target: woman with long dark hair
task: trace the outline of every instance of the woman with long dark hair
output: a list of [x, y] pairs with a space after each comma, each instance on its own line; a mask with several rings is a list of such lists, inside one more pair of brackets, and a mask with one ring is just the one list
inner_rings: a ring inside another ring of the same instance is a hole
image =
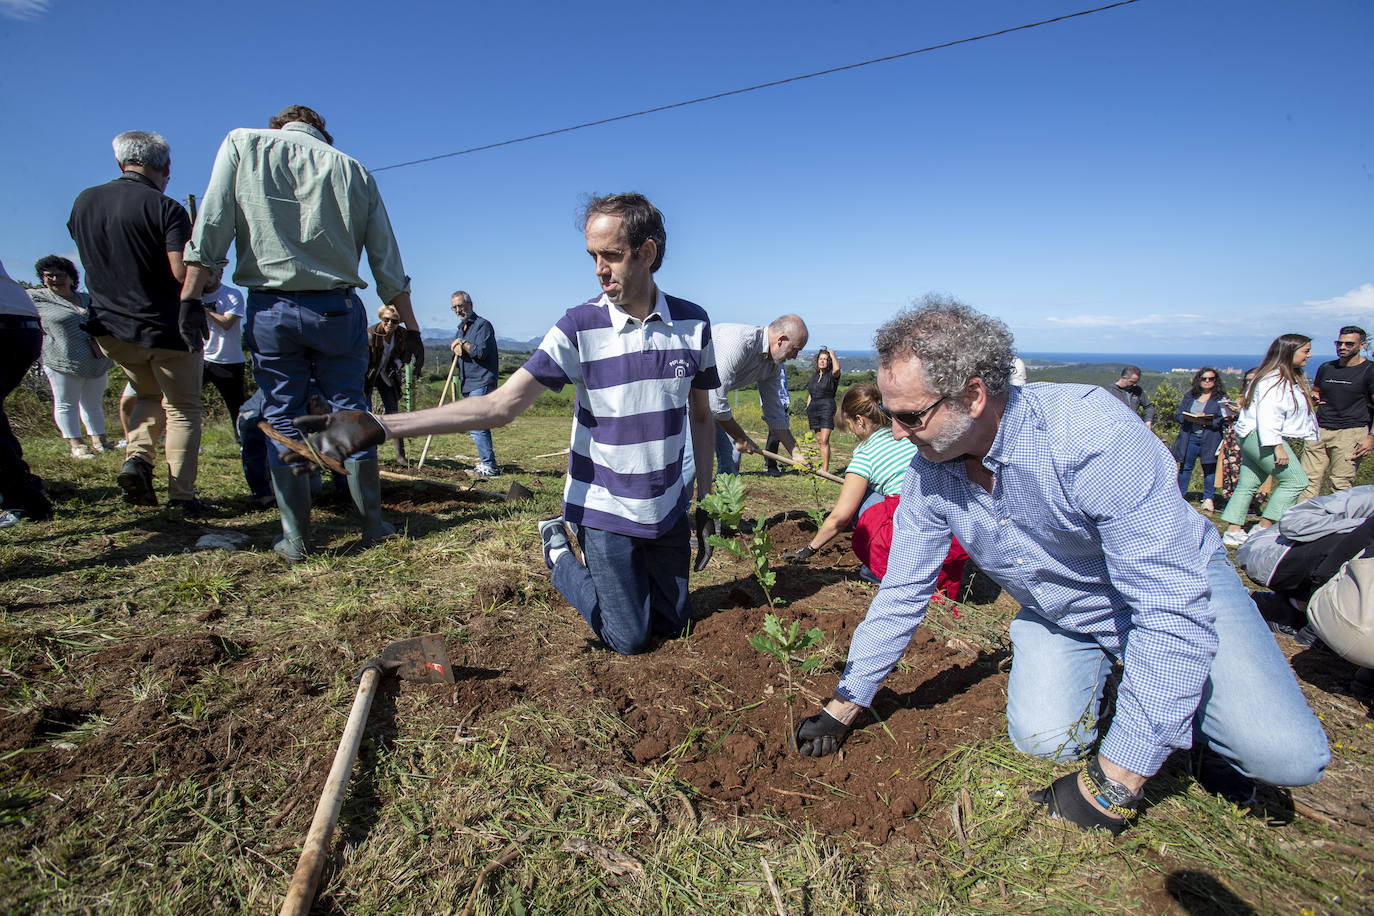
[[837, 358], [830, 350], [823, 348], [818, 351], [814, 364], [814, 373], [807, 386], [808, 395], [806, 409], [809, 427], [815, 435], [820, 450], [822, 470], [829, 471], [831, 454], [830, 437], [835, 425], [836, 399], [840, 378], [840, 368]]
[[1240, 546], [1248, 536], [1243, 527], [1251, 500], [1263, 479], [1272, 474], [1277, 482], [1257, 527], [1266, 528], [1278, 521], [1286, 510], [1292, 506], [1307, 485], [1308, 478], [1286, 439], [1315, 440], [1318, 433], [1310, 392], [1301, 370], [1311, 356], [1311, 339], [1304, 334], [1283, 334], [1272, 342], [1252, 381], [1243, 391], [1239, 399], [1241, 410], [1234, 429], [1241, 445], [1242, 465], [1236, 488], [1222, 516], [1228, 527], [1222, 541], [1229, 547]]
[[1200, 460], [1203, 472], [1203, 497], [1200, 508], [1209, 514], [1214, 511], [1214, 498], [1217, 457], [1222, 435], [1222, 422], [1229, 411], [1224, 383], [1217, 368], [1208, 366], [1201, 369], [1194, 375], [1189, 392], [1181, 399], [1176, 415], [1180, 430], [1173, 447], [1174, 456], [1180, 463], [1178, 482], [1180, 492], [1186, 496], [1195, 466]]

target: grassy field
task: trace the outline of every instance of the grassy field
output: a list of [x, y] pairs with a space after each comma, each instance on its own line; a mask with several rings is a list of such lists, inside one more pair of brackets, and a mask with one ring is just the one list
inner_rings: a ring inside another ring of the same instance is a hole
[[[222, 415], [206, 430], [199, 486], [216, 511], [200, 521], [122, 504], [113, 483], [120, 456], [70, 461], [42, 400], [21, 390], [9, 406], [30, 463], [48, 482], [59, 512], [55, 521], [0, 531], [0, 909], [13, 913], [146, 913], [263, 912], [278, 908], [355, 690], [348, 676], [391, 639], [441, 632], [460, 676], [456, 688], [387, 685], [374, 708], [315, 911], [321, 913], [1063, 913], [1367, 913], [1374, 909], [1371, 707], [1343, 692], [1350, 666], [1285, 642], [1306, 693], [1327, 726], [1336, 759], [1318, 787], [1264, 793], [1261, 809], [1249, 814], [1204, 794], [1173, 762], [1148, 786], [1149, 812], [1119, 840], [1048, 823], [1025, 796], [1064, 770], [1018, 755], [1004, 738], [1005, 719], [970, 719], [967, 740], [931, 759], [891, 759], [894, 771], [915, 768], [930, 787], [901, 830], [876, 842], [861, 832], [817, 828], [804, 803], [742, 813], [686, 778], [689, 764], [721, 743], [763, 697], [743, 695], [725, 675], [708, 675], [710, 631], [664, 646], [645, 659], [619, 659], [589, 644], [587, 627], [553, 590], [539, 558], [535, 521], [558, 512], [563, 459], [539, 457], [567, 446], [567, 400], [550, 397], [494, 439], [505, 477], [475, 486], [460, 473], [474, 453], [467, 435], [436, 438], [423, 473], [461, 491], [386, 483], [387, 512], [407, 536], [361, 551], [349, 505], [335, 501], [315, 509], [317, 556], [288, 568], [269, 549], [278, 516], [249, 508], [234, 444]], [[996, 603], [936, 609], [926, 627], [972, 658], [1002, 658], [1012, 605], [1004, 595]], [[800, 476], [762, 477], [757, 459], [745, 459], [751, 511], [759, 517], [826, 507], [838, 488], [818, 489]], [[830, 632], [850, 631], [868, 593], [847, 564], [795, 605], [844, 617]], [[699, 613], [725, 607], [750, 578], [724, 557], [694, 581]], [[641, 763], [642, 718], [671, 717], [676, 744]], [[846, 646], [836, 637], [796, 708], [831, 689]], [[679, 666], [691, 676], [694, 699], [656, 707], [654, 689]], [[206, 532], [244, 534], [243, 550], [196, 550]], [[816, 766], [807, 798], [844, 794]], [[882, 722], [868, 744], [850, 742], [848, 759], [885, 747]], [[783, 733], [739, 726], [765, 753]], [[516, 504], [499, 498], [515, 480], [535, 494]], [[912, 652], [900, 673], [919, 682], [921, 659]], [[838, 433], [836, 465], [842, 467], [854, 441]], [[761, 430], [756, 408], [743, 408], [744, 426]], [[779, 563], [780, 583], [799, 573]]]

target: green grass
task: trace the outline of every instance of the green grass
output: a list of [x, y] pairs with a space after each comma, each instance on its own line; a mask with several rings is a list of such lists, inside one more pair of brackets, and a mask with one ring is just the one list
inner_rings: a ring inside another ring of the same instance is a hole
[[[129, 665], [112, 704], [43, 737], [43, 746], [96, 742], [115, 725], [119, 705], [163, 708], [181, 733], [223, 741], [225, 761], [179, 777], [161, 760], [147, 773], [91, 773], [56, 787], [34, 780], [12, 756], [0, 792], [0, 908], [7, 912], [153, 914], [275, 910], [280, 901], [355, 689], [347, 679], [364, 656], [395, 637], [444, 632], [456, 664], [497, 668], [511, 660], [470, 654], [496, 640], [513, 652], [578, 638], [539, 564], [534, 523], [557, 510], [564, 459], [534, 457], [566, 445], [568, 399], [546, 396], [528, 416], [495, 433], [496, 454], [509, 475], [477, 488], [498, 493], [516, 479], [536, 493], [527, 504], [439, 497], [387, 483], [388, 501], [412, 499], [408, 537], [360, 551], [347, 505], [315, 510], [321, 555], [289, 569], [269, 550], [277, 515], [249, 508], [227, 422], [211, 413], [198, 484], [218, 512], [197, 523], [119, 503], [113, 483], [119, 457], [71, 462], [42, 401], [21, 390], [9, 406], [30, 462], [55, 488], [56, 520], [0, 533], [0, 713], [18, 716], [110, 683], [125, 646], [212, 634], [228, 640], [223, 659], [190, 675]], [[674, 778], [675, 755], [649, 767], [606, 767], [599, 753], [632, 733], [605, 697], [558, 707], [537, 695], [469, 720], [445, 691], [405, 690], [386, 701], [387, 735], [370, 729], [345, 805], [319, 911], [356, 914], [462, 912], [481, 870], [515, 842], [515, 854], [476, 888], [477, 913], [774, 913], [759, 859], [767, 858], [789, 913], [1128, 913], [1169, 910], [1164, 885], [1209, 901], [1200, 912], [1357, 913], [1371, 909], [1369, 830], [1335, 829], [1309, 817], [1273, 827], [1203, 795], [1186, 777], [1167, 771], [1149, 785], [1150, 811], [1120, 841], [1047, 822], [1025, 795], [1066, 770], [1017, 754], [1002, 737], [968, 744], [929, 766], [934, 795], [921, 814], [926, 843], [895, 840], [882, 850], [816, 833], [800, 820], [717, 816]], [[1331, 775], [1365, 798], [1374, 739], [1367, 711], [1348, 698], [1317, 692], [1338, 759]], [[828, 507], [840, 488], [795, 475], [761, 477], [758, 458], [745, 459], [753, 515]], [[989, 651], [1005, 647], [1008, 605], [932, 609], [927, 627]], [[436, 437], [426, 469], [453, 478], [473, 449], [467, 435]], [[204, 528], [233, 528], [251, 536], [249, 550], [187, 553]], [[622, 879], [579, 850], [582, 841], [630, 856], [644, 875]], [[701, 703], [730, 708], [754, 701], [705, 689]], [[855, 440], [837, 431], [833, 469], [843, 469]], [[757, 408], [741, 397], [743, 426], [762, 434]], [[245, 750], [274, 729], [288, 736], [279, 746]], [[445, 365], [420, 400], [435, 398]]]

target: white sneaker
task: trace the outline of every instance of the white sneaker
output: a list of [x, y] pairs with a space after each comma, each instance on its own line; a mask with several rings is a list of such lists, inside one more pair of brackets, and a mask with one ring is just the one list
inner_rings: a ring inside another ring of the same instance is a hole
[[470, 476], [475, 478], [488, 479], [500, 476], [499, 469], [491, 465], [483, 464], [479, 464], [467, 472]]
[[1227, 531], [1223, 536], [1222, 540], [1225, 547], [1232, 548], [1237, 548], [1243, 545], [1249, 537], [1249, 533], [1242, 530], [1238, 531]]

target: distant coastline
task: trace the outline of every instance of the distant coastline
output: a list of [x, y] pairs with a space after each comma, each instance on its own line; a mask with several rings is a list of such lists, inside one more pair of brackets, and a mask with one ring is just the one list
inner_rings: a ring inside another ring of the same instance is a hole
[[[1176, 353], [1168, 354], [1080, 353], [1030, 351], [1018, 353], [1030, 369], [1077, 365], [1134, 365], [1146, 371], [1167, 372], [1179, 370], [1192, 372], [1204, 366], [1214, 366], [1229, 374], [1237, 374], [1260, 363], [1263, 354], [1204, 354]], [[875, 359], [875, 351], [871, 350], [836, 350], [842, 366], [846, 358], [863, 361]], [[1327, 356], [1313, 355], [1313, 367], [1321, 362], [1334, 357], [1334, 353]]]

